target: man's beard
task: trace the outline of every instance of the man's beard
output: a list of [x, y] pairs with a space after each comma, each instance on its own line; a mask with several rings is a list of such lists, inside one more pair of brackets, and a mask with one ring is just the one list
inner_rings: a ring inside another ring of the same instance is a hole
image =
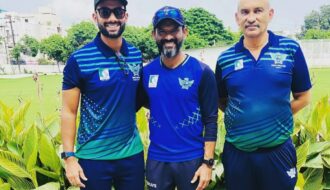
[[[157, 42], [156, 42], [159, 52], [167, 58], [172, 58], [176, 56], [177, 54], [178, 56], [179, 51], [181, 48], [183, 41], [178, 41], [177, 39], [165, 40], [167, 39], [163, 39], [161, 40]], [[166, 49], [164, 44], [168, 42], [173, 42], [175, 45], [175, 47], [171, 49]]]
[[114, 33], [109, 33], [106, 28], [106, 25], [109, 24], [114, 24], [112, 23], [108, 22], [110, 23], [103, 23], [105, 24], [98, 23], [98, 27], [101, 33], [102, 34], [106, 37], [111, 39], [115, 39], [120, 37], [124, 31], [125, 29], [126, 24], [125, 23], [123, 24], [119, 22], [118, 22], [120, 25], [120, 27], [118, 31], [116, 32], [118, 33], [112, 34]]

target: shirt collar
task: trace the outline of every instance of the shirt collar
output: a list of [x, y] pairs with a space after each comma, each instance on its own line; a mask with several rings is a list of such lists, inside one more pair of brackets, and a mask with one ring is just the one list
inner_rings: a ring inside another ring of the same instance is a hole
[[[115, 52], [108, 46], [102, 41], [100, 34], [100, 31], [95, 38], [94, 41], [94, 42], [97, 47], [105, 57], [110, 57], [115, 56]], [[121, 54], [125, 56], [128, 56], [129, 52], [128, 45], [125, 39], [123, 37], [122, 39], [122, 45], [120, 51]]]
[[[267, 33], [268, 31], [269, 37], [268, 42], [266, 46], [279, 46], [279, 39], [273, 32], [268, 30]], [[241, 52], [242, 52], [247, 49], [244, 46], [243, 39], [244, 41], [244, 36], [242, 36], [239, 41], [239, 42], [235, 44], [235, 51], [236, 53]]]

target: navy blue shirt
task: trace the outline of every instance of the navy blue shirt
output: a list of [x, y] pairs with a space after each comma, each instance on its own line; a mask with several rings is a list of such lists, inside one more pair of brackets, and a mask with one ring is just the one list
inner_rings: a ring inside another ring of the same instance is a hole
[[140, 79], [142, 67], [142, 54], [138, 49], [127, 43], [123, 38], [120, 54], [116, 55], [113, 50], [106, 45], [101, 39], [99, 33], [94, 40], [71, 55], [64, 69], [63, 84], [63, 90], [71, 89], [75, 87], [79, 88], [81, 92], [80, 113], [80, 120], [77, 138], [76, 155], [78, 158], [102, 160], [118, 159], [130, 156], [142, 151], [143, 149], [142, 143], [137, 130], [135, 108], [136, 104], [135, 100], [137, 87]]
[[264, 147], [273, 147], [286, 141], [292, 133], [293, 129], [293, 118], [290, 101], [290, 92], [297, 93], [306, 91], [311, 88], [311, 83], [307, 66], [303, 53], [298, 43], [291, 39], [276, 35], [269, 31], [269, 38], [268, 43], [262, 50], [258, 60], [256, 60], [252, 55], [244, 46], [242, 37], [238, 43], [221, 54], [218, 59], [216, 67], [216, 76], [219, 93], [219, 98], [228, 98], [228, 102], [225, 111], [225, 118], [224, 120], [227, 133], [226, 140], [242, 150], [251, 151]]
[[[143, 72], [143, 86], [149, 100], [150, 116], [149, 124], [150, 134], [150, 144], [148, 154], [148, 159], [167, 162], [176, 162], [192, 160], [198, 158], [203, 157], [204, 151], [204, 141], [215, 141], [217, 133], [217, 119], [218, 107], [216, 83], [213, 71], [206, 65], [200, 62], [193, 57], [187, 56], [183, 63], [174, 69], [167, 68], [161, 61], [160, 56], [144, 67]], [[205, 127], [204, 138], [203, 136], [204, 126]]]

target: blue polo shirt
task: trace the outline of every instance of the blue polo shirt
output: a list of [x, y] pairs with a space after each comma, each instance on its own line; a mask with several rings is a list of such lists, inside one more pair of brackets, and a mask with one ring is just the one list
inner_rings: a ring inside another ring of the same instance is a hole
[[311, 83], [307, 66], [303, 53], [298, 43], [291, 39], [276, 35], [268, 30], [269, 36], [268, 44], [262, 50], [258, 60], [256, 60], [248, 50], [243, 46], [243, 36], [237, 44], [225, 51], [219, 56], [216, 67], [216, 76], [219, 94], [219, 98], [228, 98], [224, 121], [227, 133], [226, 140], [239, 149], [246, 151], [253, 151], [260, 148], [272, 147], [283, 143], [289, 138], [293, 130], [293, 116], [290, 103], [290, 92], [297, 93], [306, 91], [311, 88]]
[[149, 101], [150, 113], [149, 127], [150, 131], [150, 144], [148, 154], [148, 159], [153, 160], [167, 162], [178, 162], [192, 160], [204, 156], [204, 141], [215, 141], [217, 134], [217, 123], [218, 103], [215, 77], [213, 71], [206, 65], [194, 58], [187, 55], [186, 59], [177, 67], [173, 69], [168, 68], [164, 65], [159, 57], [154, 60], [143, 68], [143, 86]]
[[115, 55], [114, 51], [103, 42], [99, 33], [93, 41], [72, 54], [68, 60], [64, 69], [63, 75], [63, 90], [71, 89], [75, 87], [79, 88], [81, 92], [80, 111], [80, 120], [76, 145], [76, 154], [77, 158], [100, 160], [118, 159], [127, 157], [135, 154], [141, 152], [143, 148], [139, 134], [137, 130], [135, 109], [136, 99], [136, 92], [141, 73], [142, 63], [142, 54], [138, 49], [128, 43], [123, 38], [121, 50], [121, 55]]

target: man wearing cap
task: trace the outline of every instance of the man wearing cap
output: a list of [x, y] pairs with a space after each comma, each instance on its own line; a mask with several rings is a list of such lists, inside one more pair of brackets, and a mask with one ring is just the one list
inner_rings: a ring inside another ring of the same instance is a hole
[[296, 167], [297, 161], [296, 152], [290, 136], [294, 127], [293, 115], [308, 104], [311, 97], [310, 93], [311, 83], [306, 62], [299, 44], [295, 41], [286, 37], [277, 35], [267, 29], [269, 23], [273, 17], [274, 11], [270, 5], [269, 0], [239, 0], [236, 16], [236, 20], [243, 34], [239, 42], [221, 54], [218, 60], [216, 68], [216, 76], [219, 92], [220, 108], [224, 113], [225, 117], [224, 121], [227, 132], [223, 155], [226, 189], [231, 190], [294, 190], [297, 179], [297, 171]]
[[213, 71], [207, 65], [192, 57], [184, 53], [180, 50], [184, 40], [188, 33], [183, 17], [179, 9], [173, 7], [165, 6], [157, 11], [153, 18], [153, 29], [152, 34], [157, 44], [161, 56], [156, 58], [143, 69], [143, 78], [142, 80], [144, 93], [148, 100], [148, 105], [150, 109], [150, 118], [149, 122], [150, 136], [150, 142], [146, 170], [146, 175], [147, 185], [150, 190], [172, 190], [176, 188], [179, 190], [200, 190], [206, 188], [211, 178], [214, 154], [215, 143], [217, 136], [217, 96], [216, 83]]
[[[126, 12], [127, 0], [94, 0], [94, 8], [93, 19], [98, 26], [99, 32], [94, 40], [72, 54], [68, 60], [63, 73], [63, 101], [61, 117], [61, 129], [64, 152], [61, 154], [65, 164], [66, 175], [70, 183], [74, 186], [89, 190], [109, 190], [113, 187], [117, 190], [144, 190], [144, 170], [143, 147], [136, 125], [135, 106], [136, 91], [139, 82], [142, 65], [142, 56], [139, 50], [124, 40], [122, 36], [128, 16]], [[80, 105], [80, 119], [76, 142], [76, 148], [74, 152], [74, 146], [76, 134], [76, 122], [79, 103]]]

